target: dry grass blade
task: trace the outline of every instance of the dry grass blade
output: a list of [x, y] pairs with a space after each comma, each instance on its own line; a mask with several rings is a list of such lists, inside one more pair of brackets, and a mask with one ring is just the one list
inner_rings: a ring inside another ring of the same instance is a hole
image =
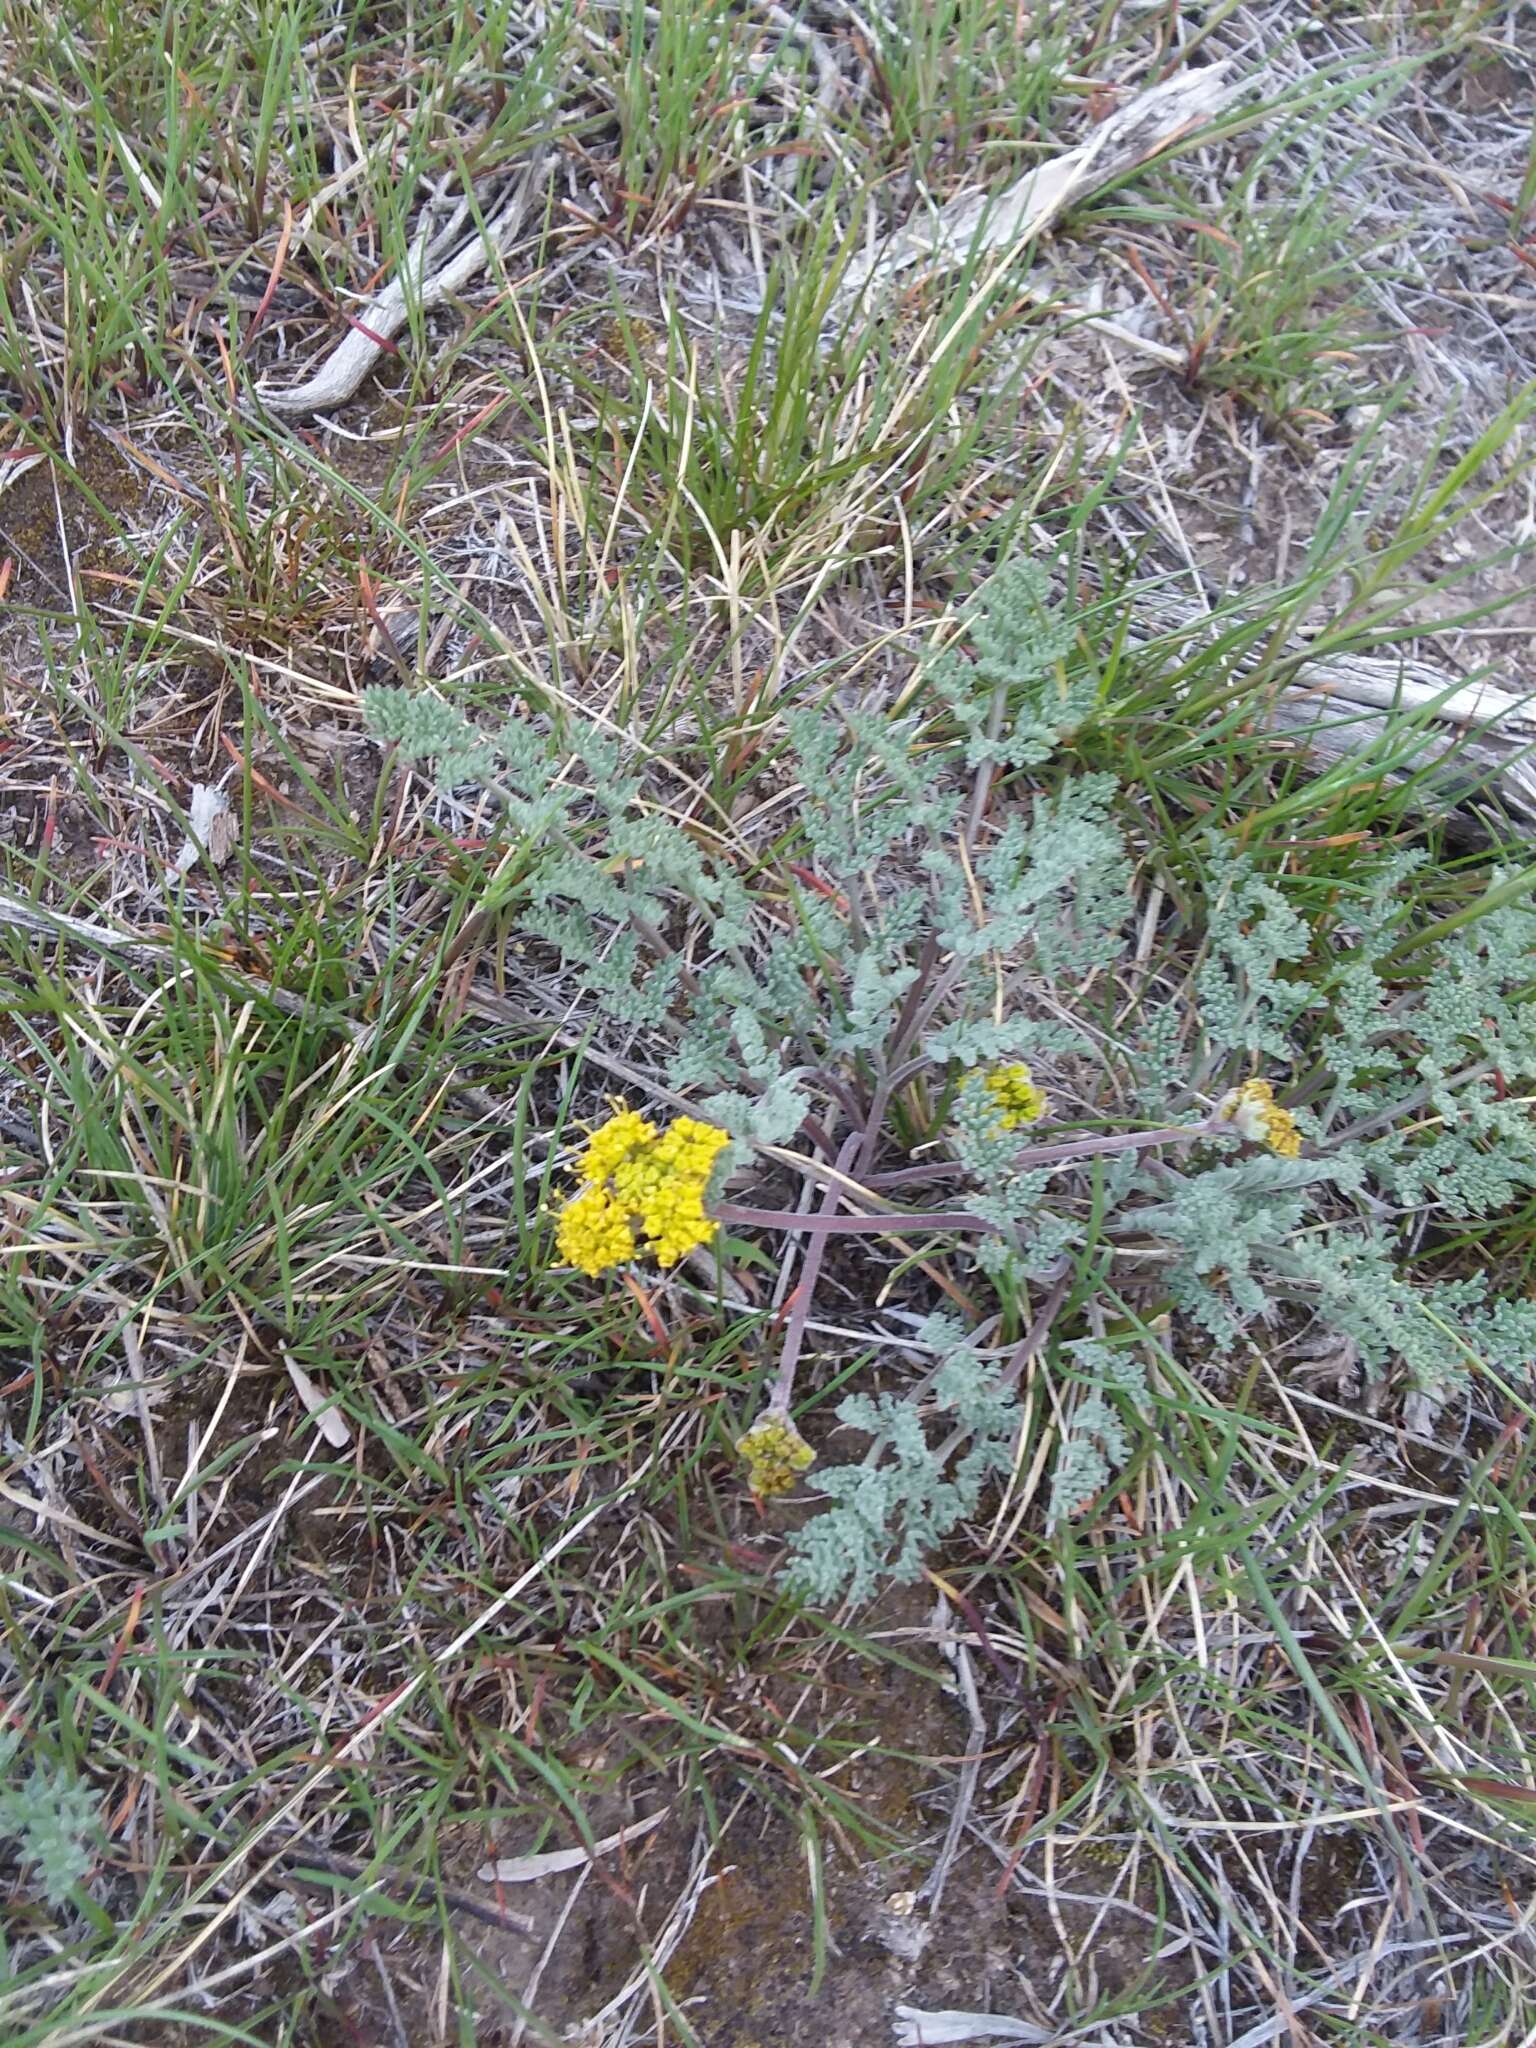
[[1033, 2024], [1004, 2015], [958, 2010], [926, 2010], [902, 2003], [895, 2008], [895, 2041], [898, 2048], [938, 2048], [938, 2044], [976, 2043], [980, 2044], [1014, 2042], [1033, 2044], [1033, 2048], [1047, 2048], [1057, 2036]]
[[476, 1874], [481, 1882], [516, 1883], [535, 1882], [545, 1877], [584, 1867], [600, 1858], [637, 1840], [663, 1823], [670, 1809], [662, 1809], [592, 1844], [573, 1849], [494, 1859], [479, 1868]]

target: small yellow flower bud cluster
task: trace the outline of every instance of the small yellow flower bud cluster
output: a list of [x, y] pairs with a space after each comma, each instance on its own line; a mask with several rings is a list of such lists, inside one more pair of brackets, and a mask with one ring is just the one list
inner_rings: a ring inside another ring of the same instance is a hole
[[630, 1221], [602, 1187], [592, 1186], [584, 1189], [565, 1205], [557, 1220], [556, 1234], [558, 1250], [564, 1262], [594, 1276], [635, 1256], [636, 1246]]
[[751, 1490], [760, 1498], [768, 1498], [790, 1491], [799, 1475], [814, 1462], [814, 1453], [787, 1416], [769, 1407], [737, 1442], [736, 1449], [746, 1462]]
[[727, 1132], [687, 1116], [676, 1119], [665, 1132], [635, 1111], [622, 1110], [593, 1132], [576, 1167], [584, 1187], [562, 1208], [556, 1227], [557, 1246], [564, 1260], [592, 1277], [637, 1255], [636, 1221], [647, 1248], [662, 1266], [672, 1266], [690, 1250], [711, 1240], [716, 1226], [703, 1210], [704, 1195], [720, 1151], [730, 1142]]
[[1040, 1120], [1048, 1106], [1048, 1098], [1033, 1082], [1031, 1070], [1025, 1063], [1015, 1063], [993, 1068], [983, 1076], [983, 1085], [995, 1108], [997, 1125], [1001, 1130], [1011, 1131]]
[[1238, 1134], [1251, 1142], [1262, 1143], [1279, 1156], [1293, 1158], [1299, 1156], [1302, 1142], [1300, 1132], [1291, 1113], [1276, 1103], [1271, 1084], [1265, 1079], [1253, 1079], [1228, 1092], [1216, 1110], [1219, 1119], [1232, 1122]]

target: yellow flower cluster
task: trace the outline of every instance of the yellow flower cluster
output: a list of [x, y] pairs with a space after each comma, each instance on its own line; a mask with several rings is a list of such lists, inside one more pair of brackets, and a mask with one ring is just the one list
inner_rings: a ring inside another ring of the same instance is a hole
[[736, 1449], [746, 1462], [751, 1490], [760, 1498], [768, 1498], [792, 1489], [798, 1476], [814, 1462], [814, 1453], [787, 1416], [769, 1408], [736, 1443]]
[[983, 1085], [995, 1108], [997, 1125], [1004, 1131], [1011, 1131], [1039, 1120], [1049, 1106], [1047, 1096], [1034, 1084], [1030, 1068], [1022, 1062], [994, 1068], [983, 1077]]
[[716, 1226], [703, 1210], [704, 1195], [720, 1151], [730, 1142], [727, 1132], [687, 1116], [677, 1118], [665, 1132], [636, 1112], [623, 1109], [593, 1132], [576, 1167], [584, 1186], [564, 1207], [557, 1221], [557, 1245], [564, 1261], [593, 1276], [636, 1256], [635, 1220], [650, 1251], [662, 1266], [672, 1266], [690, 1250], [711, 1240]]
[[556, 1224], [557, 1246], [562, 1260], [592, 1277], [635, 1256], [636, 1248], [633, 1231], [627, 1216], [612, 1200], [604, 1188], [587, 1186], [562, 1208]]
[[623, 1110], [612, 1116], [591, 1135], [577, 1168], [580, 1179], [591, 1186], [601, 1186], [635, 1152], [654, 1143], [658, 1135], [657, 1127], [635, 1111]]
[[1272, 1086], [1267, 1080], [1253, 1079], [1230, 1091], [1218, 1106], [1217, 1117], [1232, 1122], [1240, 1135], [1251, 1142], [1262, 1143], [1282, 1157], [1293, 1158], [1299, 1156], [1302, 1142], [1300, 1132], [1291, 1113], [1275, 1102]]

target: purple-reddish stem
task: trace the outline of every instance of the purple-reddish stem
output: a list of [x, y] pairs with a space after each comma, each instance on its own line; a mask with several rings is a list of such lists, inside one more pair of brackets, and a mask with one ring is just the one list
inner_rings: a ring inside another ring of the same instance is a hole
[[[1053, 1144], [1027, 1147], [1014, 1155], [1009, 1165], [1018, 1172], [1036, 1167], [1205, 1138], [1224, 1128], [1230, 1133], [1232, 1126], [1210, 1118], [1199, 1124], [1070, 1139]], [[965, 1170], [956, 1162], [935, 1162], [929, 1166], [915, 1166], [867, 1176], [869, 1187], [888, 1188], [916, 1183]]]
[[[781, 1360], [768, 1405], [770, 1410], [788, 1417], [797, 1366], [803, 1343], [815, 1289], [829, 1234], [824, 1230], [812, 1236], [806, 1248], [786, 1324]], [[856, 1132], [846, 1139], [836, 1159], [836, 1172], [845, 1172], [862, 1141]], [[831, 1185], [823, 1193], [821, 1218], [800, 1217], [801, 1224], [811, 1225], [823, 1218], [840, 1197], [840, 1188]]]
[[[891, 1212], [877, 1216], [809, 1214], [794, 1211], [757, 1209], [724, 1202], [713, 1206], [713, 1215], [723, 1223], [737, 1227], [801, 1230], [816, 1234], [876, 1235], [911, 1229], [943, 1229], [969, 1231], [989, 1231], [997, 1227], [976, 1214], [967, 1211]], [[845, 1192], [841, 1188], [827, 1190], [830, 1197], [838, 1198]]]

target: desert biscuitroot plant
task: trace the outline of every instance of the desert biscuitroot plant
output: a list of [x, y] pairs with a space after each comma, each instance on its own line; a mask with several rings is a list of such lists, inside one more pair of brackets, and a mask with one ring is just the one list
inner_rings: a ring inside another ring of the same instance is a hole
[[[1048, 576], [1024, 562], [998, 573], [908, 717], [848, 708], [790, 714], [780, 769], [800, 820], [795, 838], [756, 846], [668, 809], [676, 795], [586, 723], [518, 713], [486, 732], [428, 693], [378, 689], [366, 706], [374, 733], [458, 783], [497, 791], [519, 838], [520, 924], [556, 946], [601, 1021], [653, 1046], [660, 1077], [698, 1110], [665, 1131], [633, 1105], [592, 1135], [557, 1233], [562, 1257], [592, 1275], [649, 1251], [671, 1266], [727, 1230], [794, 1233], [806, 1244], [769, 1403], [739, 1445], [760, 1494], [789, 1487], [812, 1461], [790, 1413], [813, 1292], [828, 1244], [841, 1235], [943, 1246], [997, 1302], [985, 1329], [933, 1317], [912, 1341], [931, 1367], [913, 1393], [849, 1396], [838, 1417], [869, 1440], [862, 1458], [811, 1480], [831, 1505], [794, 1539], [793, 1582], [816, 1600], [868, 1594], [887, 1571], [908, 1577], [1013, 1459], [1021, 1417], [1014, 1387], [1049, 1341], [1064, 1405], [1051, 1512], [1076, 1513], [1131, 1456], [1150, 1399], [1136, 1333], [1171, 1311], [1219, 1351], [1260, 1323], [1315, 1321], [1347, 1370], [1439, 1397], [1471, 1357], [1511, 1366], [1536, 1344], [1536, 1309], [1495, 1298], [1477, 1274], [1420, 1286], [1400, 1254], [1405, 1226], [1482, 1217], [1536, 1187], [1536, 1133], [1523, 1092], [1536, 1078], [1536, 917], [1493, 879], [1483, 917], [1450, 920], [1441, 937], [1409, 931], [1411, 855], [1369, 868], [1323, 931], [1255, 860], [1210, 835], [1200, 929], [1157, 961], [1138, 958], [1127, 807], [1112, 777], [1058, 767], [1099, 702], [1087, 637], [1050, 607]], [[812, 1182], [815, 1207], [754, 1207], [723, 1199], [724, 1181], [748, 1169]]]
[[88, 1784], [72, 1779], [62, 1767], [38, 1752], [22, 1768], [23, 1741], [14, 1729], [0, 1729], [0, 1839], [23, 1867], [24, 1884], [55, 1905], [63, 1901], [94, 1865], [98, 1799]]

